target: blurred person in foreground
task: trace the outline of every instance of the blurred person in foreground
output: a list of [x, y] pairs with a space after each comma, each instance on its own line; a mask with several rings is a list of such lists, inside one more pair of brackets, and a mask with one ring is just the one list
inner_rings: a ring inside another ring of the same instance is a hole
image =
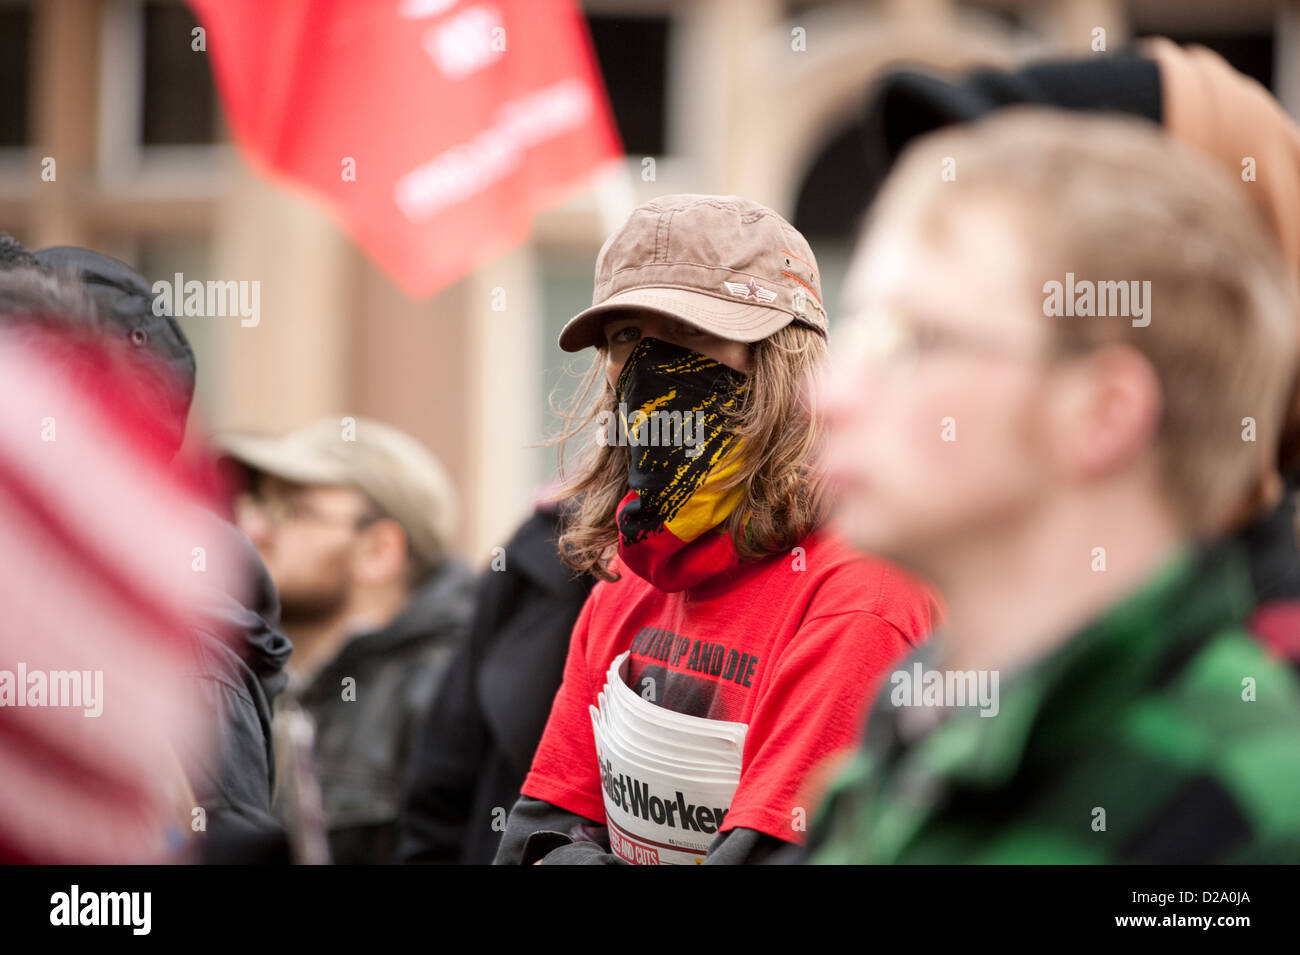
[[[1240, 540], [1223, 536], [1262, 483], [1296, 371], [1296, 288], [1256, 207], [1205, 159], [1137, 120], [1021, 110], [917, 141], [887, 181], [845, 282], [855, 331], [827, 399], [830, 475], [843, 490], [842, 526], [858, 546], [891, 556], [934, 579], [948, 603], [949, 621], [933, 642], [895, 670], [876, 700], [862, 746], [834, 783], [809, 836], [812, 863], [1296, 862], [1300, 852], [1300, 685], [1245, 629], [1254, 602], [1247, 556]], [[961, 693], [982, 680], [993, 686], [991, 706]], [[955, 162], [956, 181], [940, 180], [945, 156]], [[1070, 282], [1072, 311], [1062, 312], [1059, 292]]]
[[398, 822], [397, 862], [491, 864], [496, 853], [508, 810], [516, 802], [547, 721], [553, 699], [561, 684], [570, 635], [595, 580], [589, 574], [577, 575], [561, 561], [556, 543], [563, 527], [563, 512], [553, 499], [558, 487], [541, 489], [534, 510], [480, 577], [470, 635], [451, 663], [442, 688], [423, 723], [408, 770]]
[[472, 607], [472, 574], [448, 549], [456, 509], [451, 485], [439, 461], [414, 438], [384, 423], [363, 418], [328, 418], [281, 437], [229, 434], [218, 437], [219, 448], [250, 472], [250, 491], [239, 498], [239, 524], [262, 555], [281, 598], [283, 626], [294, 644], [287, 697], [310, 714], [316, 726], [316, 757], [333, 861], [340, 864], [379, 864], [393, 861], [400, 782], [417, 730], [441, 683], [446, 666], [466, 636]]
[[6, 615], [0, 638], [0, 861], [7, 863], [148, 863], [196, 861], [204, 848], [195, 843], [224, 810], [207, 800], [223, 763], [219, 746], [231, 729], [228, 712], [216, 706], [218, 676], [203, 662], [235, 636], [209, 613], [217, 594], [233, 600], [243, 589], [239, 549], [215, 526], [205, 491], [172, 467], [169, 443], [159, 440], [157, 411], [181, 400], [173, 376], [139, 355], [76, 275], [48, 271], [11, 258], [0, 274], [0, 533], [0, 593]]
[[[815, 469], [823, 430], [807, 401], [806, 382], [825, 357], [827, 324], [815, 258], [804, 237], [772, 210], [735, 196], [675, 195], [647, 202], [607, 240], [597, 259], [593, 305], [566, 324], [558, 343], [566, 351], [592, 350], [592, 361], [569, 438], [583, 433], [592, 444], [564, 494], [575, 502], [559, 544], [567, 565], [599, 578], [573, 631], [563, 679], [521, 796], [510, 813], [496, 859], [497, 864], [609, 864], [686, 856], [708, 864], [752, 863], [803, 837], [802, 816], [814, 768], [855, 742], [868, 689], [887, 666], [929, 634], [933, 604], [927, 588], [885, 561], [857, 556], [823, 526], [827, 503]], [[626, 652], [624, 683], [655, 710], [672, 710], [676, 720], [642, 713], [660, 765], [691, 745], [682, 724], [710, 733], [709, 722], [744, 724], [743, 752], [707, 766], [709, 776], [739, 776], [727, 806], [685, 797], [697, 780], [682, 770], [659, 784], [664, 795], [642, 805], [636, 768], [620, 774], [598, 758], [591, 714], [612, 661]], [[649, 805], [658, 809], [666, 843], [630, 838], [628, 812], [650, 821]], [[616, 797], [623, 809], [621, 828], [606, 814]], [[703, 843], [707, 851], [681, 851], [682, 839]]]
[[126, 264], [87, 249], [55, 246], [32, 253], [8, 236], [0, 235], [0, 276], [10, 276], [8, 305], [0, 320], [17, 334], [44, 335], [80, 343], [78, 349], [55, 350], [65, 376], [89, 375], [93, 355], [114, 361], [114, 374], [97, 378], [98, 404], [116, 414], [119, 407], [131, 407], [132, 439], [174, 479], [200, 490], [210, 508], [201, 515], [207, 526], [195, 544], [208, 553], [229, 553], [241, 569], [228, 581], [208, 574], [189, 615], [193, 661], [186, 671], [217, 735], [218, 759], [194, 764], [190, 780], [196, 812], [191, 831], [202, 833], [202, 858], [209, 861], [269, 861], [286, 859], [282, 828], [271, 812], [272, 772], [271, 701], [283, 684], [289, 642], [277, 628], [278, 602], [266, 571], [250, 543], [219, 513], [211, 463], [204, 454], [183, 447], [196, 373], [194, 355], [179, 324], [167, 313], [155, 314], [149, 284]]
[[[1016, 103], [1034, 103], [1084, 111], [1114, 111], [1144, 118], [1207, 157], [1235, 187], [1259, 207], [1281, 251], [1284, 262], [1300, 280], [1300, 128], [1263, 85], [1233, 68], [1217, 53], [1200, 46], [1182, 47], [1162, 37], [1151, 37], [1113, 56], [1042, 60], [1013, 70], [981, 69], [952, 79], [914, 68], [892, 69], [875, 83], [863, 122], [870, 167], [885, 172], [910, 140], [942, 126], [971, 121]], [[1261, 453], [1277, 462], [1262, 474], [1257, 498], [1245, 502], [1236, 529], [1247, 549], [1256, 604], [1249, 621], [1251, 631], [1300, 673], [1300, 524], [1296, 503], [1300, 495], [1300, 383], [1297, 379], [1276, 447], [1260, 446]]]

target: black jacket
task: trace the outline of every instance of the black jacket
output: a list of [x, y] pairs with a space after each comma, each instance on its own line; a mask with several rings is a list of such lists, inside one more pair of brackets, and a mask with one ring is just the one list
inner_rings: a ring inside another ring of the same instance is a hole
[[504, 569], [485, 571], [480, 580], [470, 639], [453, 661], [444, 690], [428, 714], [407, 776], [398, 828], [398, 862], [489, 864], [494, 858], [508, 812], [515, 803], [547, 721], [553, 699], [561, 683], [571, 631], [593, 582], [590, 577], [578, 578], [560, 561], [556, 547], [560, 521], [555, 514], [539, 510], [518, 529], [504, 551]]
[[283, 669], [293, 647], [278, 629], [279, 600], [263, 563], [250, 542], [234, 526], [212, 514], [210, 531], [214, 546], [234, 552], [245, 567], [250, 590], [239, 597], [215, 588], [207, 592], [205, 604], [197, 609], [201, 621], [191, 635], [192, 659], [189, 677], [211, 720], [218, 747], [215, 758], [191, 780], [196, 799], [207, 815], [206, 861], [216, 862], [287, 861], [282, 826], [270, 810], [275, 770], [270, 734], [273, 703], [288, 679]]
[[1300, 475], [1289, 484], [1278, 507], [1241, 531], [1239, 536], [1247, 548], [1256, 597], [1260, 604], [1267, 604], [1277, 601], [1300, 599], [1300, 549], [1297, 545], [1297, 502], [1300, 498]]
[[[316, 764], [322, 790], [332, 858], [336, 864], [378, 864], [392, 862], [401, 778], [411, 753], [413, 738], [442, 685], [448, 664], [467, 636], [473, 608], [473, 575], [465, 565], [449, 558], [412, 598], [405, 610], [384, 630], [356, 635], [300, 689], [288, 689], [316, 723]], [[355, 692], [345, 693], [350, 678]]]

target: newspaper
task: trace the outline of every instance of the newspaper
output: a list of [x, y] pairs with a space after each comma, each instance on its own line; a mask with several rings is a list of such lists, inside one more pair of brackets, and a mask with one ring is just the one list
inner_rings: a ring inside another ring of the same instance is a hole
[[631, 864], [701, 864], [727, 813], [740, 779], [746, 724], [706, 719], [678, 713], [641, 698], [626, 682], [628, 651], [612, 661], [604, 688], [590, 710], [602, 780], [607, 824], [612, 851]]

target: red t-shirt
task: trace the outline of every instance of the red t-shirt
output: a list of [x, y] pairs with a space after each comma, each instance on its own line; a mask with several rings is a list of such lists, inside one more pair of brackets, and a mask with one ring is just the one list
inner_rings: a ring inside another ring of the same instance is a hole
[[802, 839], [796, 807], [810, 819], [813, 807], [800, 799], [809, 773], [824, 760], [856, 744], [871, 691], [888, 667], [930, 633], [933, 604], [929, 589], [891, 564], [852, 552], [832, 534], [818, 530], [791, 553], [749, 562], [686, 591], [671, 593], [656, 589], [615, 560], [611, 568], [621, 580], [596, 584], [573, 630], [563, 681], [521, 793], [598, 822], [605, 820], [601, 781], [588, 706], [596, 704], [612, 658], [630, 648], [628, 684], [640, 693], [646, 678], [653, 680], [656, 704], [689, 715], [748, 724], [739, 785], [720, 832], [744, 826], [794, 843]]

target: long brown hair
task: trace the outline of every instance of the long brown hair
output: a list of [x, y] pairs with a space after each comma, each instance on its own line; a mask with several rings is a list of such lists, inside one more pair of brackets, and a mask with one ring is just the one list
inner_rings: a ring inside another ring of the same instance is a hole
[[[817, 465], [823, 441], [823, 427], [810, 402], [810, 379], [818, 373], [826, 355], [826, 339], [819, 331], [793, 323], [751, 346], [752, 368], [743, 401], [730, 415], [729, 427], [743, 446], [741, 465], [718, 489], [745, 486], [746, 494], [724, 523], [741, 558], [756, 558], [791, 549], [826, 518], [826, 495]], [[617, 415], [617, 396], [604, 375], [608, 349], [599, 345], [569, 408], [559, 411], [567, 425], [551, 442], [560, 446], [560, 473], [564, 483], [558, 499], [570, 503], [559, 546], [562, 559], [572, 568], [608, 581], [619, 579], [605, 567], [617, 547], [616, 506], [628, 492], [629, 448], [591, 442], [580, 456], [572, 479], [565, 474], [565, 452], [569, 442], [583, 432], [603, 412]]]

